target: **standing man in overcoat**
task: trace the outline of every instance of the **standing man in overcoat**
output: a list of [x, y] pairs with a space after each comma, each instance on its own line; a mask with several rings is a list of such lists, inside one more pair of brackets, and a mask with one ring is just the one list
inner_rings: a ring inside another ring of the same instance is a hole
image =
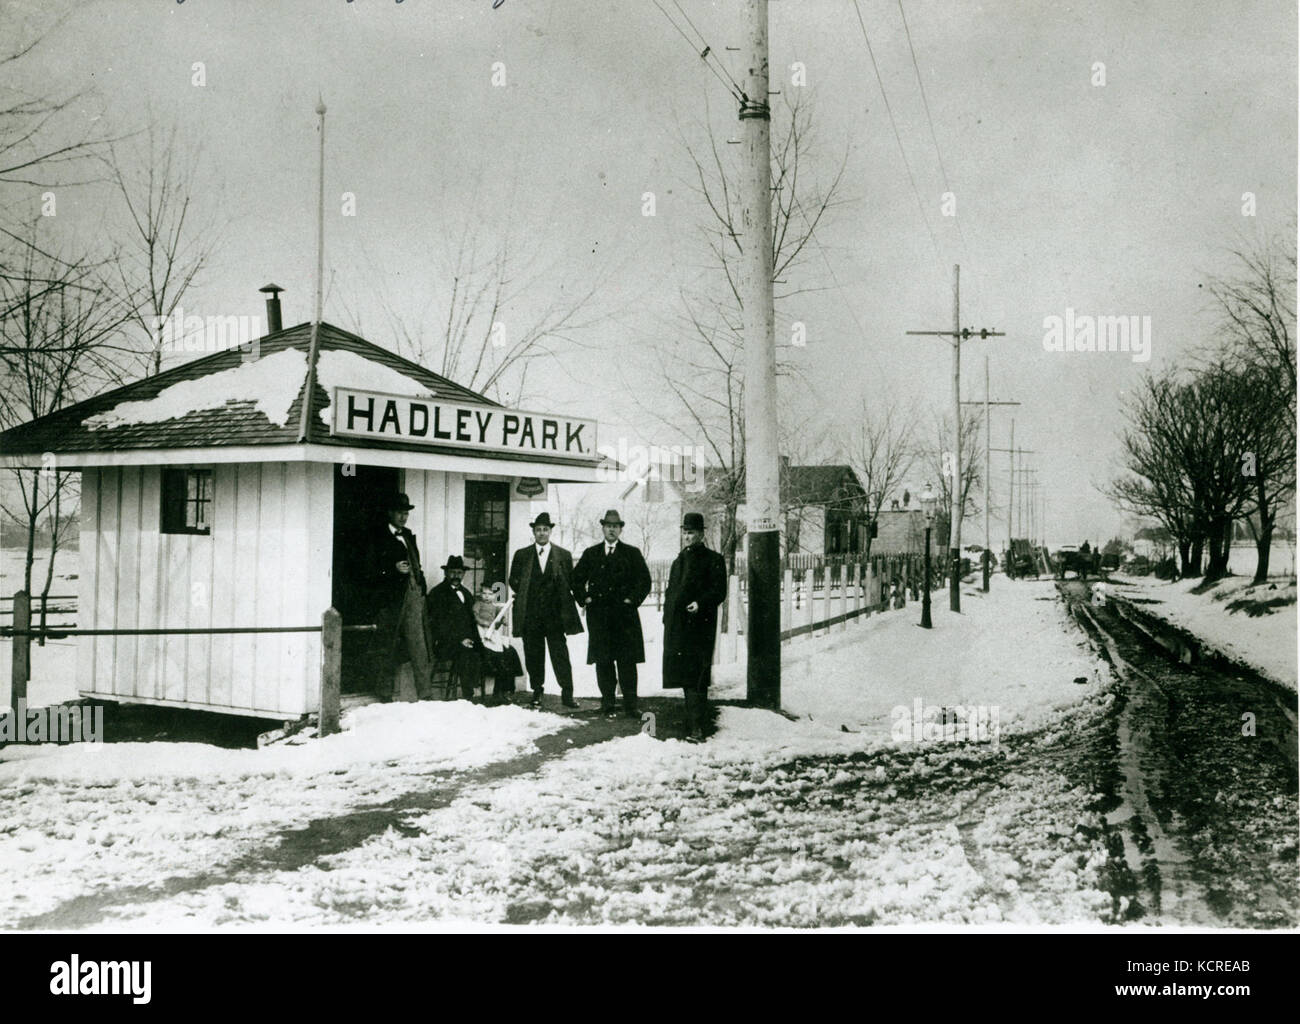
[[377, 633], [375, 692], [381, 701], [389, 701], [394, 697], [396, 671], [405, 662], [411, 663], [417, 697], [425, 700], [431, 696], [432, 646], [425, 609], [425, 583], [415, 536], [405, 525], [413, 506], [405, 493], [396, 493], [382, 504], [386, 522], [373, 530], [366, 548], [361, 577], [373, 603]]
[[563, 707], [578, 708], [573, 696], [572, 672], [566, 637], [583, 631], [573, 593], [573, 565], [571, 552], [549, 542], [553, 524], [547, 512], [541, 512], [530, 525], [534, 534], [534, 543], [516, 551], [512, 557], [509, 584], [515, 595], [514, 620], [518, 634], [523, 638], [526, 669], [533, 695], [530, 707], [540, 708], [544, 685], [545, 655], [549, 647], [551, 664], [560, 687]]
[[638, 716], [637, 693], [637, 665], [644, 661], [644, 643], [638, 608], [650, 592], [652, 584], [648, 567], [639, 549], [621, 542], [620, 536], [624, 523], [616, 510], [610, 509], [600, 521], [605, 540], [585, 549], [574, 571], [574, 596], [586, 610], [588, 634], [588, 664], [594, 664], [602, 699], [602, 711], [609, 715], [615, 712], [616, 693], [621, 687], [625, 715]]
[[718, 606], [726, 597], [727, 579], [725, 562], [721, 555], [703, 545], [704, 522], [701, 513], [686, 513], [682, 524], [683, 549], [672, 564], [664, 605], [664, 642], [663, 687], [683, 689], [691, 741], [702, 741], [707, 711], [707, 690], [710, 680]]

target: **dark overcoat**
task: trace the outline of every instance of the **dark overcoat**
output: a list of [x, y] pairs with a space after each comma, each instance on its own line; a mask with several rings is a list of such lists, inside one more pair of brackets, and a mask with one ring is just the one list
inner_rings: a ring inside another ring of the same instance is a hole
[[615, 661], [632, 661], [639, 663], [645, 661], [643, 635], [638, 608], [649, 594], [652, 584], [648, 567], [639, 548], [619, 542], [615, 545], [612, 555], [607, 555], [604, 541], [585, 550], [574, 570], [574, 595], [580, 605], [586, 608], [588, 635], [588, 664]]
[[[718, 606], [727, 596], [727, 579], [725, 562], [722, 556], [699, 543], [683, 549], [672, 564], [664, 605], [664, 642], [663, 687], [668, 688], [707, 688], [715, 640]], [[698, 610], [691, 614], [686, 607], [694, 602], [698, 604]]]
[[[433, 644], [422, 602], [426, 587], [417, 542], [412, 532], [404, 527], [400, 530], [407, 544], [401, 543], [385, 523], [370, 533], [359, 576], [373, 608], [373, 617], [378, 629], [374, 638], [375, 648], [385, 660], [389, 669], [405, 660], [422, 660]], [[399, 651], [399, 628], [404, 608], [409, 608], [411, 628], [418, 622], [424, 641], [424, 654], [417, 650]], [[409, 575], [400, 573], [395, 566], [400, 561], [408, 561], [411, 570]]]
[[426, 610], [431, 628], [436, 656], [442, 659], [450, 658], [462, 645], [461, 640], [468, 639], [477, 644], [478, 635], [473, 612], [474, 598], [466, 588], [444, 579], [429, 591], [426, 600]]
[[[548, 574], [553, 574], [553, 581], [559, 597], [558, 608], [547, 609], [551, 614], [557, 616], [565, 634], [573, 635], [584, 632], [573, 596], [573, 563], [570, 551], [552, 543], [547, 568]], [[513, 619], [515, 635], [523, 635], [529, 621], [530, 602], [537, 584], [534, 573], [539, 569], [535, 545], [531, 544], [514, 552], [509, 577], [509, 585], [515, 596]]]

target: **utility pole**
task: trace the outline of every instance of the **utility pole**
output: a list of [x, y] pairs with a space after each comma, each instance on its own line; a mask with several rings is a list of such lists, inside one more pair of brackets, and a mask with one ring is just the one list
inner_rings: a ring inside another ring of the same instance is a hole
[[761, 707], [780, 708], [780, 629], [779, 478], [772, 252], [768, 46], [768, 0], [743, 0], [746, 67], [739, 117], [745, 155], [741, 187], [743, 254], [741, 295], [743, 304], [745, 359], [745, 488], [747, 515], [748, 618], [747, 623], [747, 699]]
[[1003, 332], [986, 329], [962, 329], [960, 325], [960, 266], [954, 264], [953, 295], [953, 327], [951, 331], [906, 331], [907, 335], [950, 337], [953, 348], [953, 393], [955, 445], [952, 461], [953, 470], [950, 491], [950, 535], [949, 539], [951, 566], [950, 585], [950, 610], [960, 613], [960, 552], [961, 530], [964, 507], [961, 464], [962, 456], [961, 406], [960, 391], [960, 352], [962, 339], [977, 336], [981, 338], [1005, 336]]
[[319, 122], [317, 249], [317, 259], [314, 304], [314, 317], [311, 328], [304, 395], [297, 441], [302, 442], [307, 440], [310, 424], [310, 416], [316, 379], [316, 367], [319, 350], [319, 330], [322, 318], [324, 207], [325, 122], [326, 107], [319, 96], [316, 111]]
[[989, 357], [986, 353], [984, 361], [985, 377], [985, 389], [983, 402], [967, 401], [962, 405], [984, 405], [984, 425], [986, 457], [985, 462], [984, 489], [984, 545], [985, 553], [982, 559], [982, 590], [987, 593], [989, 589], [989, 553], [991, 542], [990, 521], [991, 471], [991, 431], [990, 406], [1017, 406], [1021, 403], [1010, 401], [990, 401], [989, 364]]

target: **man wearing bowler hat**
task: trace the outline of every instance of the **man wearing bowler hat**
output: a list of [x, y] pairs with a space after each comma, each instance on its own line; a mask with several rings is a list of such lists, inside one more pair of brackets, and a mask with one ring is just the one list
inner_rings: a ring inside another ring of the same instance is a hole
[[534, 543], [516, 551], [512, 558], [508, 584], [515, 594], [514, 619], [524, 645], [525, 667], [533, 694], [531, 708], [540, 707], [544, 687], [545, 655], [549, 647], [551, 663], [561, 690], [562, 704], [569, 708], [579, 707], [573, 696], [572, 672], [565, 635], [575, 635], [583, 631], [573, 593], [573, 563], [571, 553], [549, 541], [553, 524], [547, 512], [541, 512], [530, 525], [534, 534]]
[[439, 659], [451, 662], [451, 672], [460, 684], [462, 696], [468, 698], [473, 696], [474, 673], [467, 670], [477, 639], [477, 629], [473, 612], [474, 596], [461, 584], [465, 570], [463, 559], [458, 555], [451, 555], [442, 569], [445, 578], [429, 591], [426, 600], [426, 610], [434, 642], [434, 651]]
[[664, 628], [663, 687], [684, 689], [689, 736], [694, 743], [702, 740], [707, 713], [707, 690], [710, 680], [718, 606], [726, 597], [728, 587], [724, 557], [703, 545], [704, 521], [700, 513], [686, 513], [682, 526], [683, 549], [671, 566], [663, 613]]
[[652, 585], [649, 570], [639, 548], [621, 542], [620, 537], [624, 523], [616, 510], [610, 509], [600, 521], [605, 540], [585, 549], [574, 571], [574, 596], [586, 609], [588, 633], [588, 664], [594, 664], [602, 699], [602, 712], [613, 714], [616, 694], [621, 687], [625, 714], [637, 716], [637, 664], [644, 661], [643, 637], [638, 608], [649, 593]]
[[413, 506], [405, 493], [395, 493], [381, 504], [387, 522], [373, 531], [367, 546], [362, 576], [372, 600], [377, 627], [377, 668], [376, 693], [382, 701], [391, 700], [394, 694], [396, 670], [404, 663], [411, 663], [417, 697], [425, 700], [431, 696], [431, 638], [428, 631], [424, 605], [425, 583], [415, 536], [405, 525]]

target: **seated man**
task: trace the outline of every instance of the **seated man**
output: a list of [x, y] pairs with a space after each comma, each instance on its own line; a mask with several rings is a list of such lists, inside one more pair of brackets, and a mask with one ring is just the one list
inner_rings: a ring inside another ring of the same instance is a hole
[[484, 584], [473, 607], [476, 630], [475, 645], [460, 662], [460, 670], [468, 674], [475, 686], [485, 677], [493, 678], [492, 703], [510, 703], [510, 694], [515, 691], [515, 679], [524, 673], [519, 657], [505, 632], [503, 609], [499, 609], [494, 599], [492, 587]]
[[461, 583], [465, 573], [463, 558], [451, 554], [443, 568], [444, 580], [429, 591], [426, 598], [426, 610], [434, 642], [435, 655], [438, 659], [451, 662], [451, 670], [454, 679], [459, 679], [462, 697], [471, 698], [474, 690], [459, 670], [461, 662], [473, 651], [476, 634], [473, 612], [474, 597]]

